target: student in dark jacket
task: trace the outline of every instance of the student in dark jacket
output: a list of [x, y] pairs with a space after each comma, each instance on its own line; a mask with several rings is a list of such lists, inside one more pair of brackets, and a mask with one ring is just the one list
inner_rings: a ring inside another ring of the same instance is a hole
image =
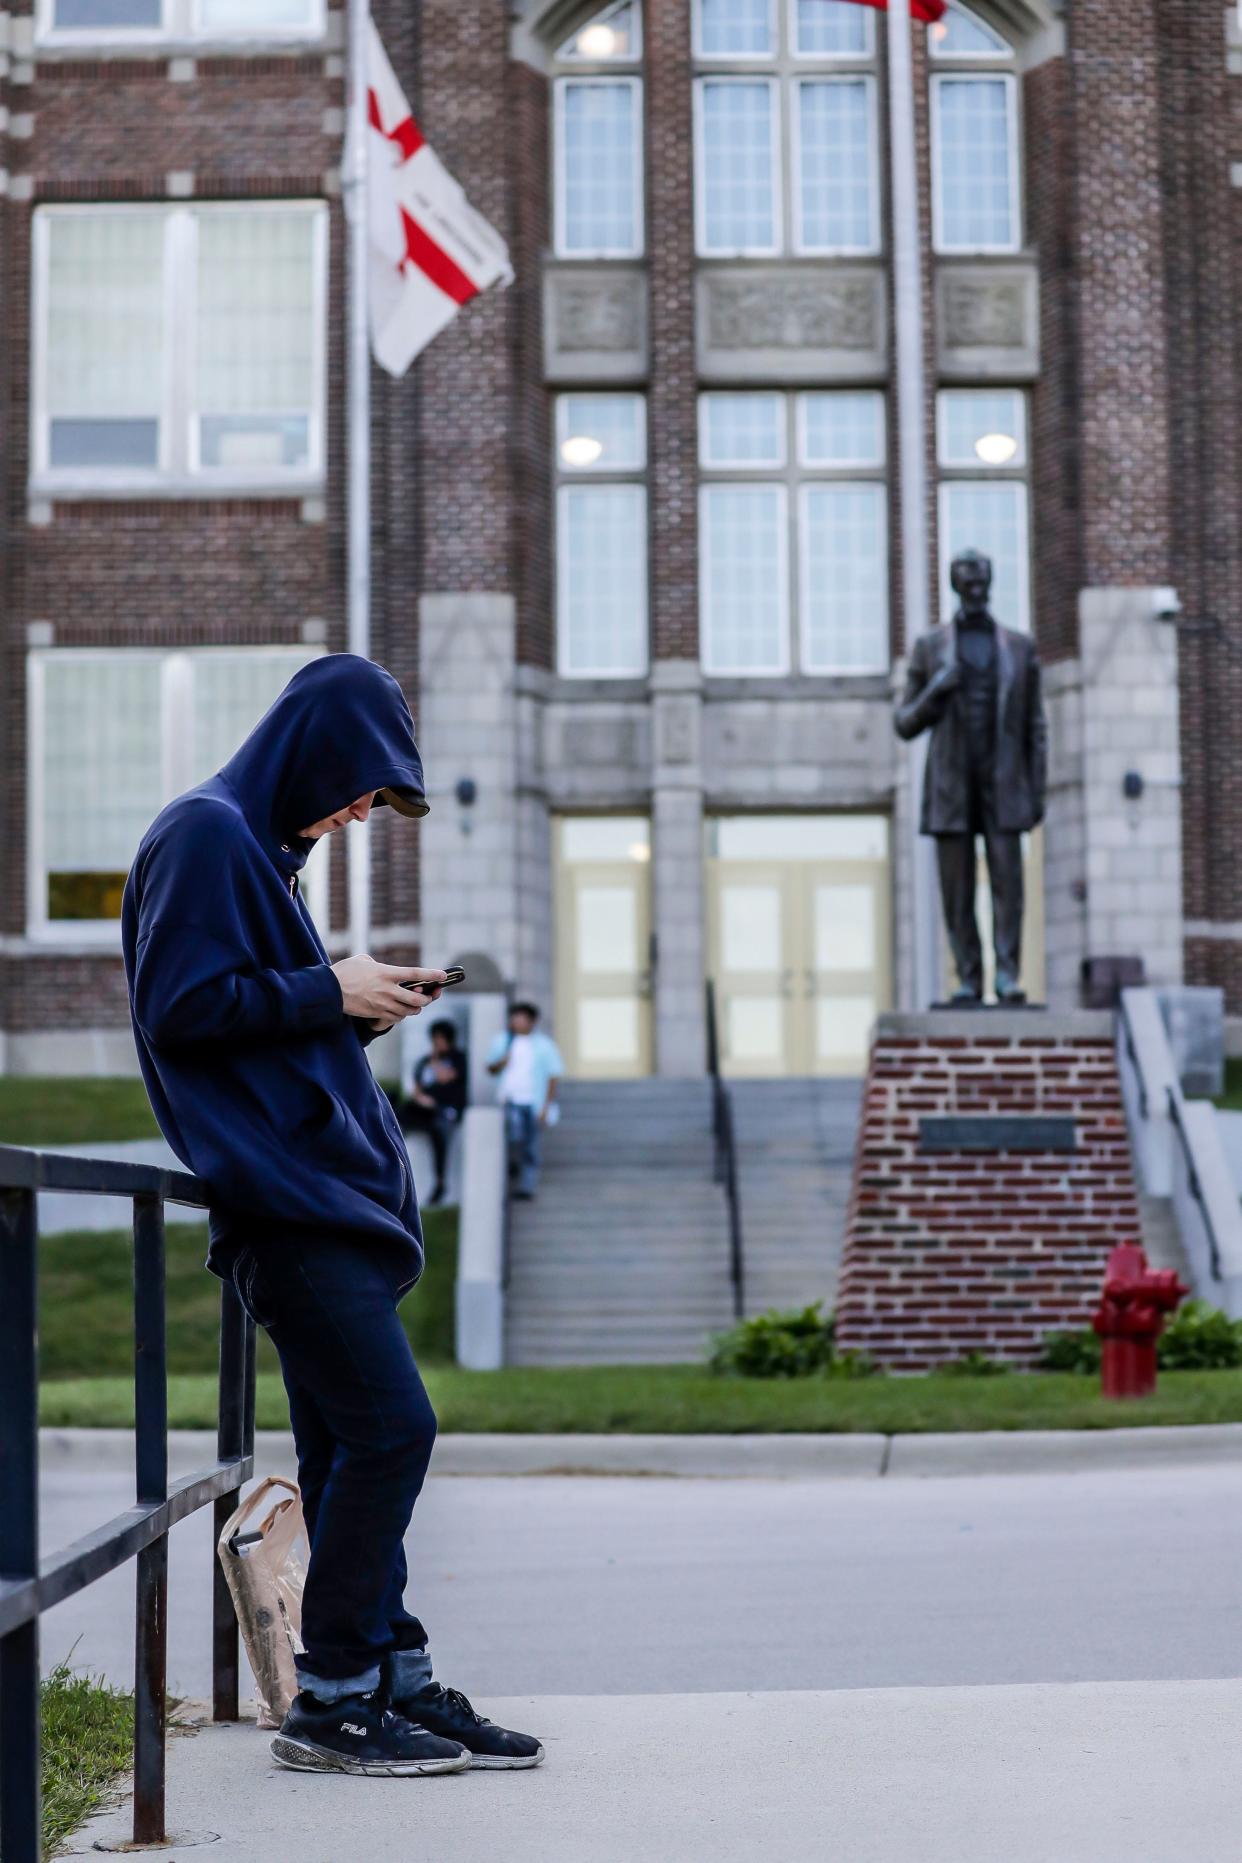
[[439, 1204], [445, 1197], [448, 1147], [454, 1131], [464, 1113], [467, 1100], [467, 1061], [459, 1045], [455, 1023], [445, 1017], [431, 1024], [431, 1049], [414, 1064], [410, 1094], [401, 1100], [398, 1109], [399, 1121], [405, 1131], [426, 1133], [431, 1143], [435, 1177], [429, 1205]]
[[288, 1395], [311, 1553], [305, 1590], [298, 1695], [271, 1749], [281, 1764], [304, 1770], [387, 1775], [537, 1765], [544, 1749], [477, 1716], [464, 1696], [434, 1682], [424, 1626], [406, 1610], [403, 1538], [430, 1459], [436, 1423], [396, 1308], [423, 1270], [423, 1240], [405, 1140], [363, 1053], [368, 1042], [437, 998], [444, 972], [382, 963], [362, 954], [331, 964], [301, 896], [298, 876], [319, 840], [383, 804], [412, 819], [428, 812], [410, 714], [397, 681], [369, 660], [333, 654], [301, 669], [223, 770], [164, 809], [143, 838], [126, 887], [121, 931], [138, 1059], [158, 1121], [176, 1155], [211, 1187], [209, 1269], [233, 1282], [246, 1310], [273, 1338]]

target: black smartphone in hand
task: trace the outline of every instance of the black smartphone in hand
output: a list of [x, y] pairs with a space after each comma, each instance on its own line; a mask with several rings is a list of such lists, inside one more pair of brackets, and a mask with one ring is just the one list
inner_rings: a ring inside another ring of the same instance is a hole
[[423, 984], [419, 982], [404, 982], [401, 987], [412, 991], [416, 990], [421, 993], [431, 989], [443, 989], [461, 984], [465, 979], [464, 969], [460, 966], [452, 966], [446, 970], [444, 984]]

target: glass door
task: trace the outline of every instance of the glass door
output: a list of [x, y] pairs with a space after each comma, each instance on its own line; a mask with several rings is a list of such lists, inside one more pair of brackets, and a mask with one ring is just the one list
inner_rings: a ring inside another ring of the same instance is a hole
[[581, 1078], [624, 1078], [645, 1075], [651, 1070], [650, 871], [650, 824], [642, 817], [562, 817], [557, 824], [558, 898], [557, 1031], [569, 1074]]

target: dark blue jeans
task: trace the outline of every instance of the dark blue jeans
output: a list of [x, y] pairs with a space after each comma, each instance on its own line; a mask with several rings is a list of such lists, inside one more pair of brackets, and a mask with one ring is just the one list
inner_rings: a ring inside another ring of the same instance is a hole
[[505, 1109], [511, 1173], [516, 1173], [519, 1191], [532, 1196], [537, 1188], [541, 1159], [541, 1127], [535, 1107], [508, 1102]]
[[402, 1541], [428, 1468], [437, 1423], [396, 1309], [406, 1265], [364, 1238], [317, 1237], [302, 1230], [295, 1239], [269, 1235], [242, 1245], [233, 1265], [233, 1280], [245, 1309], [269, 1334], [279, 1358], [288, 1397], [310, 1553], [303, 1603], [302, 1634], [306, 1652], [297, 1663], [301, 1684], [327, 1699], [377, 1686], [381, 1664], [394, 1650], [412, 1653], [403, 1669], [418, 1670], [427, 1634], [402, 1601], [408, 1575]]

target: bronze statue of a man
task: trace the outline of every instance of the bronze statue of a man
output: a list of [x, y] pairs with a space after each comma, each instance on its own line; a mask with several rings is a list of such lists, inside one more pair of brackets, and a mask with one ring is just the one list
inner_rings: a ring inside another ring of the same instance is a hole
[[1025, 1002], [1019, 979], [1024, 894], [1021, 835], [1043, 821], [1046, 790], [1047, 735], [1038, 656], [1030, 637], [997, 624], [988, 608], [993, 566], [979, 551], [966, 550], [952, 560], [951, 582], [960, 604], [952, 620], [917, 639], [910, 658], [905, 693], [895, 712], [895, 730], [908, 741], [931, 729], [920, 820], [921, 832], [936, 838], [943, 909], [959, 980], [953, 1001], [964, 1006], [980, 1003], [983, 992], [983, 955], [976, 918], [976, 836], [984, 837], [992, 895], [998, 1002]]

